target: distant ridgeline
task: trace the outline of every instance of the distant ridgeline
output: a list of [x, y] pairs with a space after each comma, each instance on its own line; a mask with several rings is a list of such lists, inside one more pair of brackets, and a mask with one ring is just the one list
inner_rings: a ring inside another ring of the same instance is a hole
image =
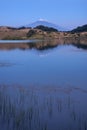
[[87, 32], [87, 24], [82, 26], [76, 28], [76, 29], [71, 30], [72, 33], [76, 33], [83, 32]]
[[39, 29], [43, 31], [50, 32], [58, 32], [58, 30], [54, 28], [41, 25], [37, 26], [33, 29]]

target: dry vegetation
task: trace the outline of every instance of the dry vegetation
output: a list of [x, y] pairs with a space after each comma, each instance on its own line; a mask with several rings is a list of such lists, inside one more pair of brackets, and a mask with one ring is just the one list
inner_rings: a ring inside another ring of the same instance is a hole
[[40, 29], [34, 28], [36, 29], [26, 28], [22, 28], [20, 29], [8, 27], [0, 27], [0, 39], [3, 40], [12, 40], [27, 39], [60, 39], [64, 40], [68, 42], [69, 41], [76, 41], [76, 43], [80, 41], [83, 43], [87, 43], [87, 32], [74, 33], [68, 32], [51, 32], [43, 31]]
[[0, 39], [9, 39], [7, 40], [12, 39], [25, 39], [26, 37], [26, 35], [30, 29], [13, 29], [6, 27], [0, 27]]

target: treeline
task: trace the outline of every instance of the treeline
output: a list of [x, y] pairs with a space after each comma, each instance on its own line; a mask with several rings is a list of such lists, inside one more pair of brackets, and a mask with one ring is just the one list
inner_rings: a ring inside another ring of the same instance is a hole
[[43, 31], [50, 32], [58, 32], [58, 30], [54, 28], [41, 25], [37, 26], [36, 25], [35, 29], [39, 29]]

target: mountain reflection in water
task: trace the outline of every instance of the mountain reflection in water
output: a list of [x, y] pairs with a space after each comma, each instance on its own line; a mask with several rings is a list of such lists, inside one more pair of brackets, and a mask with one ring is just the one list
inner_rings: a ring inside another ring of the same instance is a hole
[[73, 45], [77, 46], [78, 48], [87, 49], [87, 44], [81, 41], [82, 42], [78, 41], [74, 41], [59, 39], [55, 39], [57, 40], [36, 40], [36, 42], [32, 40], [28, 42], [29, 41], [22, 42], [22, 40], [18, 42], [19, 41], [15, 42], [17, 41], [13, 42], [14, 41], [8, 41], [7, 44], [5, 40], [5, 44], [3, 40], [3, 44], [1, 41], [0, 44], [0, 50], [4, 50], [19, 49], [23, 49], [21, 50], [29, 49], [33, 49], [33, 48], [38, 50], [42, 50], [49, 49], [56, 47], [59, 45], [70, 45], [70, 43]]
[[87, 96], [87, 54], [86, 47], [86, 43], [81, 42], [77, 41], [65, 41], [57, 39], [53, 41], [52, 40], [33, 42], [32, 41], [24, 43], [0, 43], [0, 130], [87, 130], [87, 100], [86, 102]]

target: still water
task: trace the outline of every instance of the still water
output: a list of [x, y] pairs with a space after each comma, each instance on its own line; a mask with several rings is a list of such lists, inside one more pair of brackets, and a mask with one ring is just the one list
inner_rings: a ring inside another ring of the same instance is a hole
[[32, 42], [26, 43], [0, 43], [0, 130], [87, 130], [87, 50], [79, 47], [79, 48], [73, 45], [69, 45], [63, 44], [60, 45], [55, 42], [50, 46], [49, 42], [43, 42], [45, 43], [37, 42], [36, 44]]

